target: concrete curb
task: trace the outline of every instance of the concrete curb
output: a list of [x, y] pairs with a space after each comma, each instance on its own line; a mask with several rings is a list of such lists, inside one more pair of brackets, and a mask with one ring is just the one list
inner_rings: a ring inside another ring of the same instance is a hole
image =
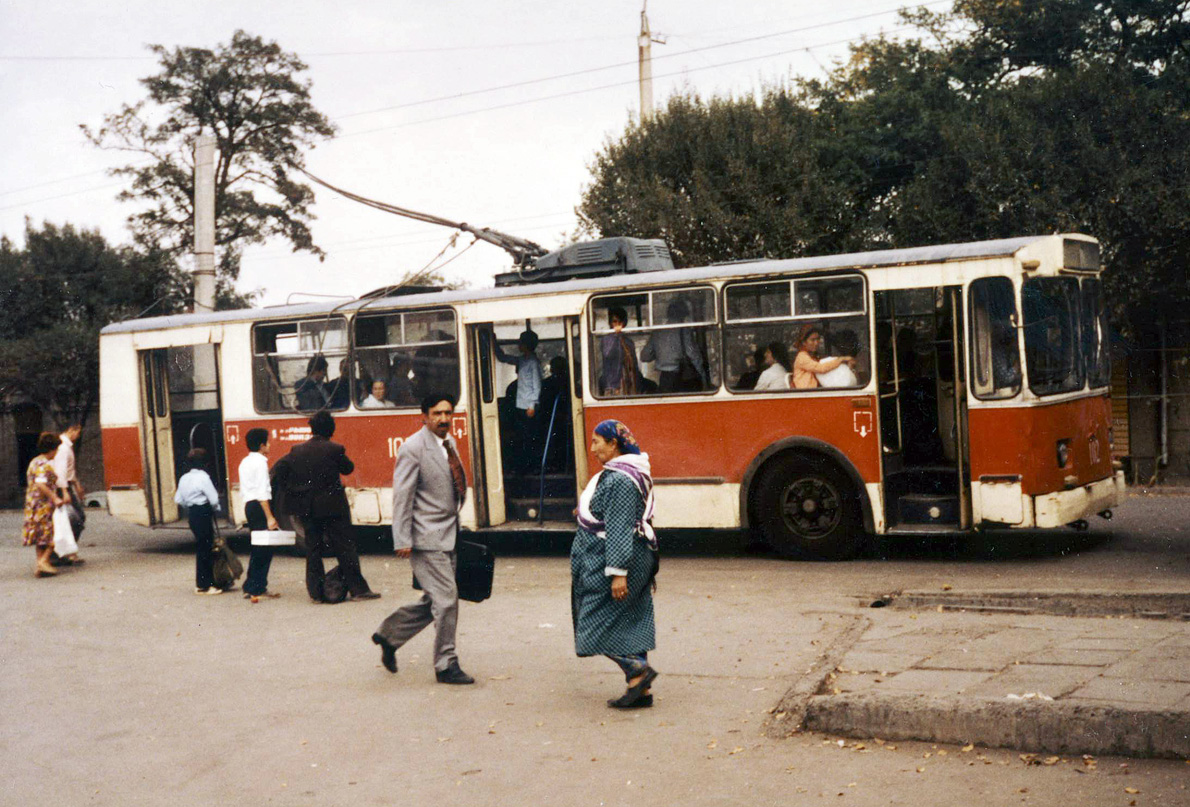
[[1083, 754], [1190, 759], [1190, 723], [1185, 712], [1123, 709], [1082, 703], [1043, 701], [1006, 701], [1001, 699], [882, 693], [817, 696], [808, 703], [803, 726], [804, 730], [848, 736], [980, 745], [1061, 754]]

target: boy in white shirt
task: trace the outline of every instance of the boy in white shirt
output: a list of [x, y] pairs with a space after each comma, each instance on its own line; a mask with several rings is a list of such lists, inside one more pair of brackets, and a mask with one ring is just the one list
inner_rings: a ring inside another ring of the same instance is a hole
[[[238, 473], [241, 494], [243, 498], [247, 523], [250, 530], [275, 530], [280, 529], [271, 509], [271, 488], [267, 458], [270, 448], [267, 429], [255, 428], [247, 432], [245, 442], [250, 452], [239, 464]], [[244, 597], [258, 603], [260, 597], [275, 597], [267, 591], [267, 579], [274, 551], [273, 547], [252, 544], [247, 576], [243, 585]]]
[[204, 449], [194, 448], [187, 454], [184, 464], [188, 470], [178, 481], [175, 496], [175, 502], [186, 507], [190, 528], [196, 539], [196, 594], [218, 595], [224, 591], [214, 585], [213, 562], [213, 544], [214, 538], [213, 515], [220, 510], [219, 496], [206, 470], [207, 454]]

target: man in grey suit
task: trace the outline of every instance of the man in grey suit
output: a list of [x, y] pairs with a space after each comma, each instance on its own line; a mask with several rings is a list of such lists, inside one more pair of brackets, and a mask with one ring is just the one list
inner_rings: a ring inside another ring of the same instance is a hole
[[436, 625], [434, 664], [438, 683], [471, 685], [475, 680], [460, 669], [455, 650], [458, 598], [455, 576], [458, 513], [465, 499], [466, 479], [450, 429], [456, 399], [445, 393], [430, 393], [422, 401], [424, 427], [407, 439], [399, 449], [394, 469], [392, 523], [395, 554], [401, 558], [410, 558], [413, 571], [424, 591], [419, 599], [398, 609], [383, 621], [371, 640], [382, 649], [382, 663], [392, 674], [397, 672], [396, 650], [432, 622]]

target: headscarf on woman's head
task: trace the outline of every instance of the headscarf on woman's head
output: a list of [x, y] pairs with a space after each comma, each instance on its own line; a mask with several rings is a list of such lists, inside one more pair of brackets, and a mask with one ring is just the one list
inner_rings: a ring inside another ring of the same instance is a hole
[[595, 427], [594, 432], [605, 440], [616, 442], [621, 454], [641, 454], [641, 449], [635, 438], [627, 426], [616, 420], [610, 419], [601, 422]]
[[817, 333], [822, 336], [822, 331], [821, 326], [813, 323], [805, 323], [799, 331], [795, 344], [796, 351], [801, 351], [805, 350], [805, 342], [812, 334]]

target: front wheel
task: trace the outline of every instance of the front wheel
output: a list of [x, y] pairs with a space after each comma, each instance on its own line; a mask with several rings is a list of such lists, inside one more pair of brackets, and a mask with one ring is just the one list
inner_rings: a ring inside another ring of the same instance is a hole
[[762, 473], [758, 481], [756, 516], [767, 542], [785, 556], [805, 556], [826, 560], [843, 560], [854, 556], [858, 549], [862, 532], [858, 497], [851, 482], [832, 462], [803, 455], [790, 455], [773, 461]]

